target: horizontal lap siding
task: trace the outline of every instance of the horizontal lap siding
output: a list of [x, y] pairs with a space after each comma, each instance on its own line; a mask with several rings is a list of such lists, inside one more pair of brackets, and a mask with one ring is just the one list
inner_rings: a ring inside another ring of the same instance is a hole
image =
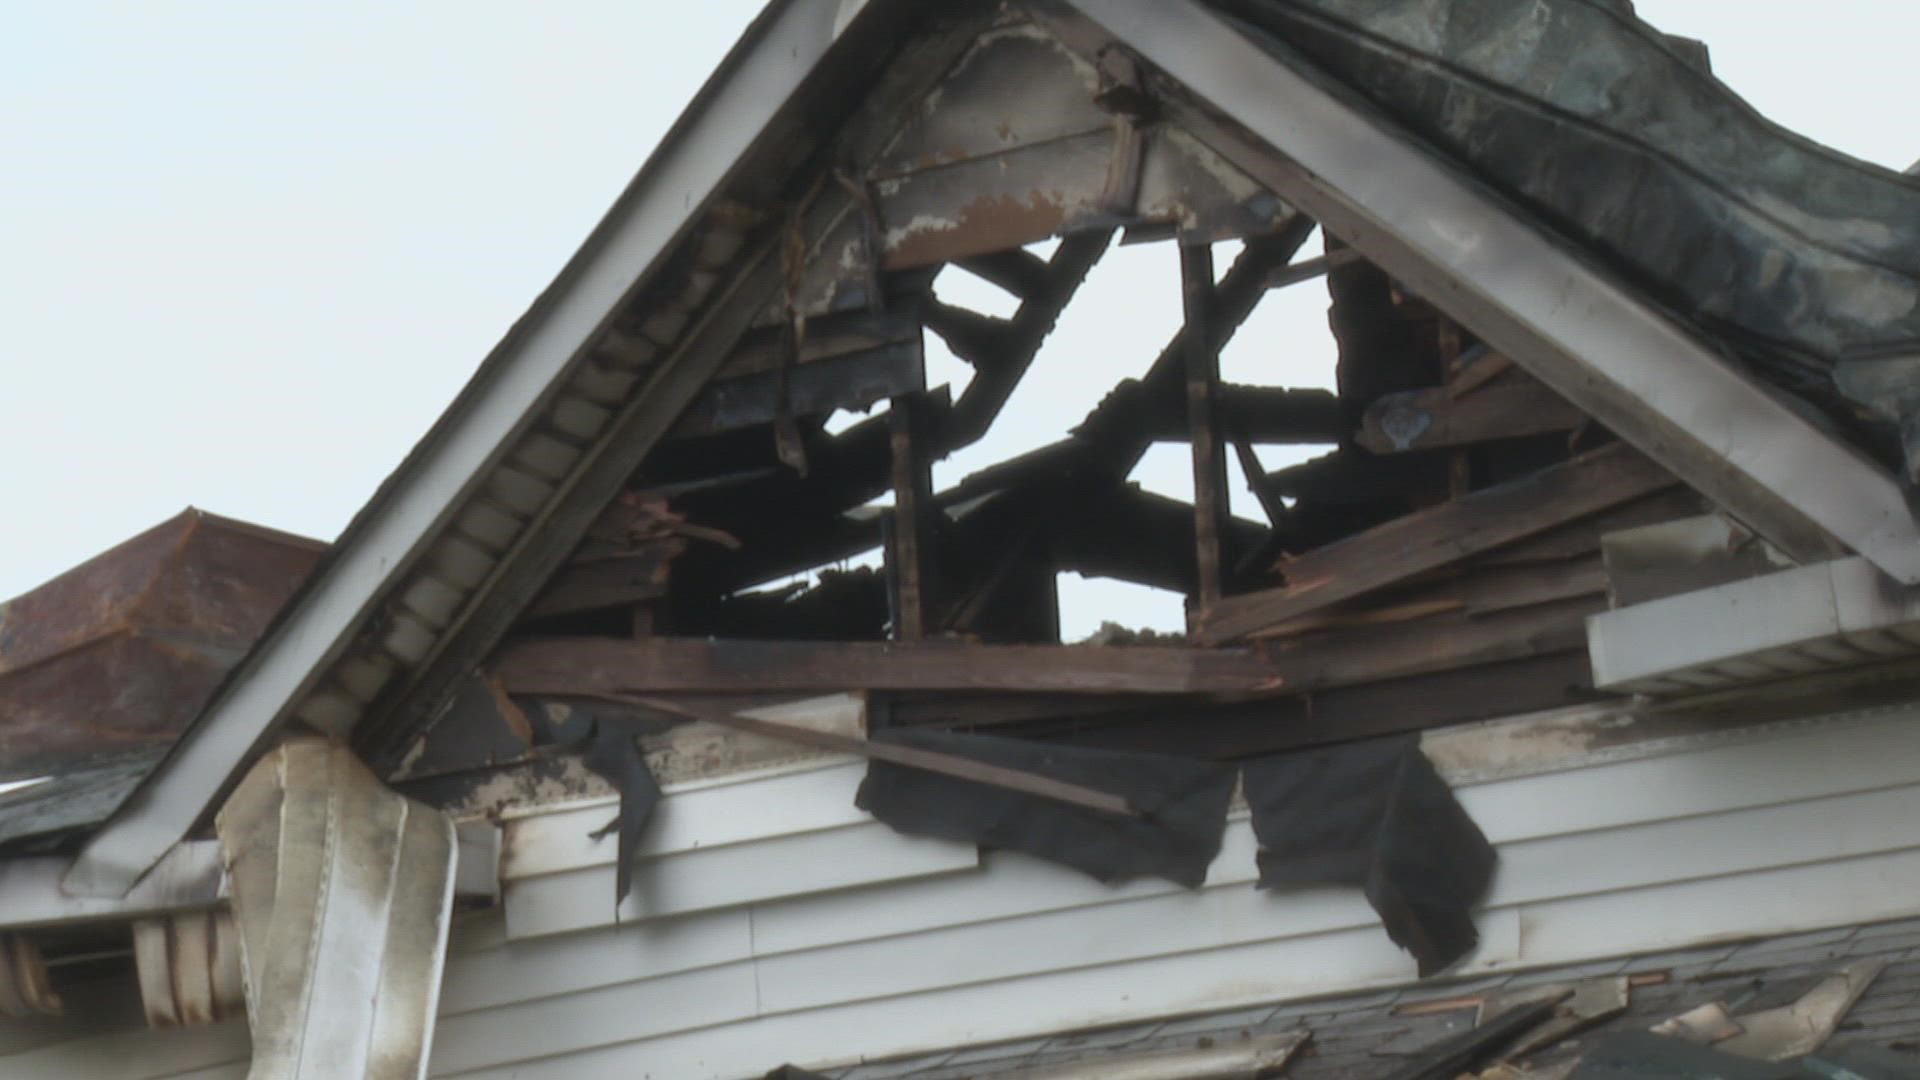
[[[623, 995], [631, 985], [690, 993], [692, 973], [667, 949], [620, 948], [632, 926], [524, 942], [523, 986], [573, 1010], [585, 1038], [575, 1054], [530, 1053], [511, 1036], [534, 1003], [487, 1008], [470, 1016], [473, 1030], [499, 1033], [435, 1061], [436, 1075], [734, 1077], [757, 1075], [783, 1060], [829, 1062], [1404, 982], [1414, 978], [1413, 962], [1390, 943], [1356, 890], [1310, 889], [1275, 895], [1252, 888], [1254, 840], [1243, 813], [1235, 815], [1207, 888], [1190, 892], [1158, 881], [1110, 887], [1016, 853], [986, 853], [977, 869], [755, 902], [711, 955], [729, 979], [751, 975], [752, 988], [690, 1022], [675, 1015], [640, 1016]], [[1895, 917], [1914, 911], [1920, 885], [1920, 729], [1903, 718], [1785, 728], [1662, 754], [1461, 785], [1460, 797], [1501, 850], [1502, 863], [1480, 923], [1483, 944], [1460, 973], [1565, 962], [1715, 939]], [[859, 768], [811, 774], [817, 801], [807, 824], [829, 825], [831, 782], [853, 786]], [[801, 781], [773, 775], [756, 782], [769, 788]]]
[[[512, 823], [509, 841], [552, 845], [511, 859], [505, 913], [475, 920], [450, 957], [433, 1062], [434, 1076], [685, 1079], [754, 1077], [785, 1060], [820, 1064], [1409, 982], [1415, 973], [1356, 890], [1314, 888], [1273, 895], [1252, 888], [1254, 841], [1244, 814], [1235, 814], [1207, 888], [1191, 891], [1154, 881], [1111, 887], [1033, 859], [903, 838], [849, 810], [861, 766], [834, 763], [669, 792], [635, 887], [648, 902], [612, 922], [611, 845], [581, 840], [612, 808], [590, 804]], [[1906, 715], [1837, 724], [1791, 726], [1638, 757], [1463, 784], [1459, 794], [1502, 854], [1487, 908], [1476, 915], [1483, 943], [1458, 974], [1536, 966], [1913, 915], [1920, 889], [1920, 725]], [[125, 1043], [98, 1039], [0, 1060], [0, 1076], [224, 1076], [236, 1050], [219, 1039], [163, 1071], [126, 1071], [137, 1043], [192, 1033], [162, 1033]], [[48, 1064], [82, 1052], [120, 1061], [120, 1072]], [[676, 894], [684, 914], [649, 917]]]

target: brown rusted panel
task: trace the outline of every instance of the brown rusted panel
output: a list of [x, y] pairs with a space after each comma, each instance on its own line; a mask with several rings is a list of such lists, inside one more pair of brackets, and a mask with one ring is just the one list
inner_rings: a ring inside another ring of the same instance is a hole
[[324, 544], [189, 510], [0, 607], [0, 778], [43, 775], [103, 753], [173, 741], [319, 560]]

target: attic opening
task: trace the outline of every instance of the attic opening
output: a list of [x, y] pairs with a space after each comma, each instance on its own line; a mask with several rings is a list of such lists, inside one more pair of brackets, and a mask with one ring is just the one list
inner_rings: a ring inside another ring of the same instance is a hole
[[[1095, 47], [1010, 5], [985, 5], [896, 57], [837, 134], [793, 164], [778, 193], [721, 202], [691, 224], [687, 285], [724, 303], [675, 308], [673, 276], [622, 314], [593, 361], [614, 369], [632, 351], [653, 357], [721, 310], [745, 324], [704, 383], [488, 662], [511, 694], [588, 697], [618, 681], [666, 693], [794, 693], [859, 686], [875, 701], [874, 723], [989, 723], [1011, 733], [1151, 749], [1170, 737], [1149, 713], [1172, 702], [1218, 721], [1218, 755], [1265, 753], [1290, 740], [1352, 737], [1573, 703], [1594, 692], [1583, 627], [1608, 601], [1599, 537], [1619, 529], [1696, 515], [1707, 505], [1469, 328], [1485, 312], [1425, 295], [1346, 244], [1350, 222], [1317, 220], [1280, 192], [1289, 186], [1183, 104], [1181, 89], [1123, 50]], [[1139, 650], [1124, 656], [1056, 647], [1089, 641]], [[1291, 735], [1273, 718], [1299, 715], [1312, 731]], [[776, 654], [734, 642], [807, 644]], [[778, 662], [742, 683], [734, 666]], [[619, 657], [619, 677], [587, 657]]]

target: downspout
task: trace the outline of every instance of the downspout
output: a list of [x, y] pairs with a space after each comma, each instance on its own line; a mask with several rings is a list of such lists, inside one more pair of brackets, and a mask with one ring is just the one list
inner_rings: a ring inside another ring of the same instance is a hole
[[256, 764], [219, 813], [216, 822], [239, 934], [246, 1006], [254, 1046], [249, 1080], [417, 1080], [425, 1074], [441, 982], [454, 894], [457, 846], [454, 825], [443, 813], [389, 791], [342, 743], [307, 737], [288, 741]]

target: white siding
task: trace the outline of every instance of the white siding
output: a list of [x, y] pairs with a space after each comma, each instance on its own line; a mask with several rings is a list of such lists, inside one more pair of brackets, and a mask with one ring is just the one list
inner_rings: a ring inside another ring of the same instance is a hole
[[[582, 834], [605, 823], [610, 806], [578, 806], [509, 823], [505, 911], [464, 927], [449, 966], [433, 1062], [435, 1076], [694, 1079], [756, 1077], [783, 1061], [817, 1065], [1406, 982], [1415, 974], [1356, 890], [1310, 889], [1276, 896], [1255, 890], [1251, 828], [1236, 815], [1207, 888], [1190, 891], [1154, 881], [1110, 888], [1032, 858], [896, 837], [849, 810], [861, 766], [833, 762], [670, 791], [636, 880], [647, 901], [612, 923], [610, 842], [588, 843]], [[1481, 735], [1448, 733], [1435, 755], [1502, 856], [1480, 927], [1483, 942], [1461, 973], [1552, 964], [1916, 914], [1920, 899], [1920, 717], [1901, 713], [1605, 750], [1552, 753], [1486, 771], [1471, 753]], [[167, 1073], [13, 1069], [17, 1062], [145, 1057], [91, 1049], [97, 1040], [0, 1060], [0, 1075], [154, 1077]], [[219, 1076], [237, 1052], [230, 1034], [167, 1067]], [[1516, 745], [1512, 730], [1486, 747]]]

